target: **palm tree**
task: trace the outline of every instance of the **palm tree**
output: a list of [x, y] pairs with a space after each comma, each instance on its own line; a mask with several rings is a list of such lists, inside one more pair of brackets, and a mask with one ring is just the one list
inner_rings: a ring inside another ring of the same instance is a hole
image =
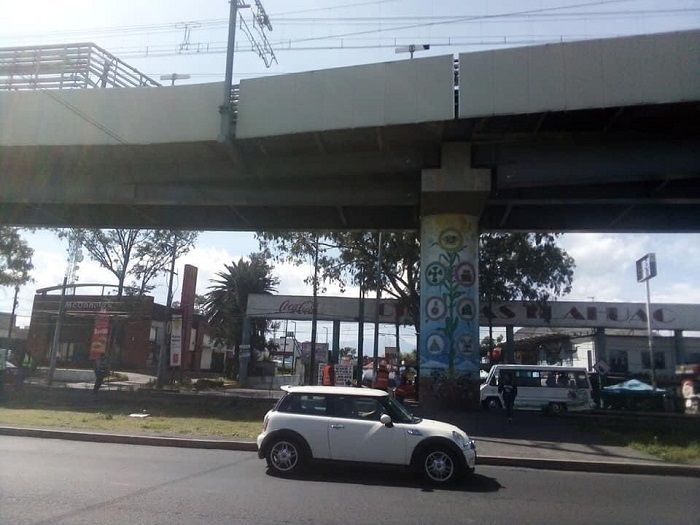
[[[280, 280], [272, 275], [272, 268], [264, 252], [252, 254], [248, 261], [241, 258], [238, 262], [232, 261], [230, 265], [225, 265], [225, 271], [217, 273], [217, 277], [206, 296], [204, 307], [210, 325], [214, 330], [215, 340], [235, 348], [234, 368], [233, 375], [237, 377], [238, 369], [239, 346], [242, 340], [244, 319], [247, 307], [248, 295], [252, 293], [270, 294], [276, 291], [276, 287]], [[265, 344], [265, 336], [268, 326], [268, 321], [263, 319], [254, 319], [251, 323], [251, 344], [256, 346]]]

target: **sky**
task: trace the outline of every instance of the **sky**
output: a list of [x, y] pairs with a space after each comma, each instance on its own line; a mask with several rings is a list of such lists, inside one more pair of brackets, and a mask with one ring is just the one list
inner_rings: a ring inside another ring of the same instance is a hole
[[[234, 82], [247, 78], [368, 63], [408, 59], [408, 55], [395, 53], [396, 47], [412, 44], [431, 44], [421, 56], [442, 55], [509, 46], [700, 28], [700, 1], [678, 0], [374, 0], [283, 1], [263, 0], [274, 30], [267, 34], [278, 61], [268, 68], [251, 50], [246, 37], [239, 29], [234, 67]], [[178, 83], [216, 82], [224, 79], [228, 5], [227, 0], [60, 0], [0, 0], [0, 47], [89, 41], [97, 44], [153, 78], [172, 73], [187, 74], [191, 77]], [[644, 286], [636, 282], [634, 261], [649, 252], [656, 252], [659, 275], [651, 282], [652, 302], [700, 303], [700, 235], [678, 234], [588, 234], [564, 234], [559, 242], [576, 260], [573, 288], [565, 300], [584, 300], [644, 302]], [[198, 293], [206, 292], [212, 278], [228, 263], [258, 250], [258, 244], [249, 232], [203, 232], [194, 250], [178, 261], [178, 269], [187, 263], [199, 267]], [[18, 324], [28, 325], [34, 289], [60, 284], [66, 269], [66, 245], [50, 231], [23, 232], [34, 252], [34, 281], [19, 291]], [[311, 294], [304, 282], [310, 268], [278, 264], [279, 294]], [[115, 282], [113, 276], [86, 257], [78, 273], [80, 282]], [[341, 329], [341, 345], [356, 346], [357, 328], [349, 323]], [[0, 312], [10, 312], [14, 289], [0, 287]], [[393, 345], [393, 327], [380, 327], [380, 347]], [[415, 334], [408, 328], [401, 331], [402, 348], [415, 348]], [[160, 276], [155, 294], [157, 302], [165, 302], [166, 276]], [[297, 323], [297, 339], [310, 339], [310, 323]], [[365, 330], [365, 353], [371, 348], [372, 326]], [[324, 342], [330, 325], [320, 324], [318, 341]], [[330, 285], [326, 295], [341, 295], [337, 286]], [[357, 297], [357, 291], [350, 288], [345, 295]], [[250, 13], [242, 9], [242, 15], [250, 21]]]

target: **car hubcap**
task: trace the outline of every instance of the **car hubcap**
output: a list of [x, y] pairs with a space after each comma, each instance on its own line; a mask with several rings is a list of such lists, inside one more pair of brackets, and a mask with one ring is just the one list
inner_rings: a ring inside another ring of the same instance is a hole
[[428, 476], [431, 480], [442, 482], [448, 480], [452, 475], [454, 467], [452, 460], [449, 455], [441, 451], [436, 451], [431, 453], [426, 457], [425, 464], [425, 469]]
[[294, 468], [298, 461], [298, 453], [295, 447], [290, 442], [280, 441], [273, 446], [270, 456], [273, 464], [276, 469], [282, 471], [288, 471]]

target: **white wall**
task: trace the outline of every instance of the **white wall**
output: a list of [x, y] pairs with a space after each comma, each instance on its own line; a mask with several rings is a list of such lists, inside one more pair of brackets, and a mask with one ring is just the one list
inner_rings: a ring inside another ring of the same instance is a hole
[[700, 31], [692, 31], [596, 40], [460, 54], [460, 90], [459, 113], [460, 118], [619, 106], [700, 100]]
[[448, 120], [454, 118], [453, 65], [452, 55], [324, 70], [245, 80], [241, 82], [236, 138], [245, 138], [280, 135], [294, 133]]
[[37, 145], [94, 145], [126, 143], [135, 144], [167, 143], [217, 140], [220, 128], [220, 116], [218, 110], [223, 98], [223, 83], [153, 88], [116, 88], [100, 89], [0, 92], [0, 146]]

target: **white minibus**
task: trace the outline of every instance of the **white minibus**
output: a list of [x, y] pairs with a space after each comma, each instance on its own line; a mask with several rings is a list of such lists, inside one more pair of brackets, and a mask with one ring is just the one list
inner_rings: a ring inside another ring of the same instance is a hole
[[498, 391], [498, 386], [503, 377], [507, 374], [514, 380], [518, 393], [513, 407], [522, 410], [544, 410], [554, 414], [559, 414], [568, 410], [573, 411], [588, 410], [592, 408], [591, 385], [586, 368], [579, 368], [560, 366], [530, 365], [494, 365], [491, 369], [487, 378], [480, 388], [480, 400], [484, 409], [493, 409], [503, 406], [503, 400]]

